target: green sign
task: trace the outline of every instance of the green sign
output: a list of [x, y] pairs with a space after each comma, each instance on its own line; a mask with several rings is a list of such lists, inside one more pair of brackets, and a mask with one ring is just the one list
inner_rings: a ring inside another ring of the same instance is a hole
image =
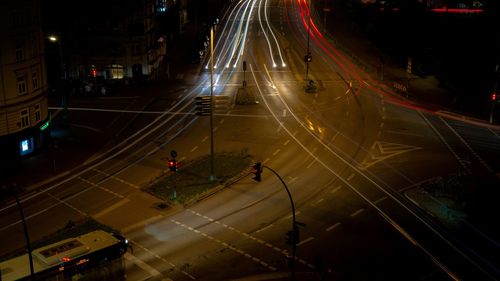
[[49, 127], [49, 121], [46, 122], [42, 125], [40, 127], [40, 131], [43, 131]]

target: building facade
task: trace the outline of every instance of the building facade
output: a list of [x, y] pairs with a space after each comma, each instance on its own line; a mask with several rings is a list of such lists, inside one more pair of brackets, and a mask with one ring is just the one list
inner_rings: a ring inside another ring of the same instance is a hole
[[47, 129], [49, 120], [47, 93], [47, 82], [44, 51], [44, 37], [42, 32], [40, 6], [40, 0], [19, 0], [15, 1], [0, 1], [0, 56], [0, 163], [5, 164], [38, 151], [47, 143], [50, 136]]
[[75, 10], [71, 1], [59, 0], [43, 1], [45, 28], [47, 33], [58, 34], [60, 38], [61, 56], [64, 67], [55, 66], [55, 68], [63, 68], [64, 77], [68, 79], [88, 80], [90, 83], [115, 79], [147, 79], [154, 80], [168, 77], [168, 64], [166, 63], [167, 47], [173, 35], [182, 32], [182, 27], [187, 21], [187, 0], [89, 0]]

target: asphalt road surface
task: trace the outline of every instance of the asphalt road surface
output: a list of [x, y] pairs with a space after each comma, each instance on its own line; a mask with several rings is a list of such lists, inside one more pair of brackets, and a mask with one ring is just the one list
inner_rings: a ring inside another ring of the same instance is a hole
[[[126, 254], [127, 280], [232, 280], [252, 276], [257, 280], [287, 278], [291, 249], [285, 238], [292, 225], [290, 202], [282, 183], [266, 167], [272, 168], [282, 177], [294, 200], [296, 220], [302, 223], [296, 254], [295, 267], [298, 280], [492, 280], [499, 279], [498, 263], [499, 259], [498, 243], [477, 226], [459, 230], [447, 228], [405, 195], [406, 191], [431, 178], [455, 172], [499, 171], [500, 129], [469, 122], [442, 112], [431, 111], [409, 102], [355, 66], [322, 35], [314, 18], [308, 35], [308, 8], [305, 1], [246, 0], [233, 2], [215, 30], [214, 59], [214, 95], [230, 96], [230, 105], [217, 109], [213, 117], [215, 151], [245, 151], [265, 166], [261, 182], [255, 182], [249, 176], [195, 205], [158, 209], [156, 205], [160, 200], [140, 190], [164, 172], [170, 151], [176, 149], [180, 163], [210, 152], [210, 117], [195, 115], [194, 97], [210, 94], [210, 64], [207, 57], [198, 76], [185, 76], [183, 81], [167, 89], [156, 89], [154, 94], [137, 97], [115, 97], [77, 103], [71, 109], [72, 122], [116, 136], [116, 140], [75, 169], [26, 196], [22, 199], [32, 239], [40, 238], [72, 220], [89, 216], [124, 232], [134, 249]], [[0, 248], [4, 252], [23, 246], [22, 229], [14, 203], [0, 209]], [[233, 100], [244, 79], [258, 103], [251, 105], [236, 105]], [[312, 59], [308, 67], [304, 60], [308, 40]], [[315, 81], [315, 91], [306, 92], [308, 78]]]

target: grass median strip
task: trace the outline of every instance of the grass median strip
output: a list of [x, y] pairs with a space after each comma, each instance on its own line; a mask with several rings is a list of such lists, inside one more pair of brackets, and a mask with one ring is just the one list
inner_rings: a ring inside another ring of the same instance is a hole
[[208, 155], [197, 158], [187, 163], [179, 163], [180, 165], [177, 172], [169, 172], [164, 174], [151, 184], [144, 190], [169, 203], [189, 204], [202, 198], [215, 191], [232, 183], [245, 175], [251, 164], [251, 160], [248, 154], [244, 151], [237, 153], [216, 153], [214, 156], [214, 168], [215, 180], [210, 181], [211, 157]]

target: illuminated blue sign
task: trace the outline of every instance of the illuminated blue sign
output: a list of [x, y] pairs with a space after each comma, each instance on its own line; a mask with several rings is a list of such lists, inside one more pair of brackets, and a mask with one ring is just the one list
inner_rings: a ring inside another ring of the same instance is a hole
[[20, 148], [20, 155], [22, 156], [30, 153], [33, 152], [33, 138], [27, 138], [29, 139], [25, 139], [21, 140], [19, 144]]

